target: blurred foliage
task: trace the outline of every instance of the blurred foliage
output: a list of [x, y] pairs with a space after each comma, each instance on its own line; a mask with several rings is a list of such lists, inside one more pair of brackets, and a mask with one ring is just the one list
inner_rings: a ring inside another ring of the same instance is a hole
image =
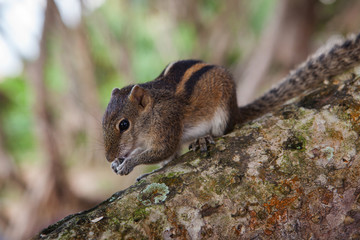
[[51, 92], [55, 92], [60, 93], [65, 91], [66, 89], [66, 84], [67, 82], [63, 79], [66, 79], [66, 77], [63, 66], [60, 61], [60, 58], [56, 57], [59, 56], [61, 51], [61, 43], [58, 38], [53, 37], [52, 36], [51, 41], [48, 41], [49, 45], [47, 62], [45, 63], [45, 67], [44, 71], [46, 83], [47, 86]]
[[267, 19], [269, 19], [269, 14], [273, 12], [275, 6], [276, 0], [257, 0], [255, 1], [251, 1], [249, 5], [250, 5], [250, 10], [251, 14], [250, 15], [250, 19], [249, 23], [251, 24], [251, 27], [258, 36], [261, 32]]
[[24, 160], [28, 161], [33, 159], [29, 155], [35, 155], [36, 145], [34, 139], [34, 128], [32, 108], [33, 95], [24, 77], [22, 76], [12, 78], [8, 78], [0, 83], [0, 91], [4, 93], [9, 102], [5, 104], [5, 108], [2, 102], [1, 103], [0, 121], [2, 130], [5, 138], [4, 144], [8, 151], [13, 154], [17, 161]]

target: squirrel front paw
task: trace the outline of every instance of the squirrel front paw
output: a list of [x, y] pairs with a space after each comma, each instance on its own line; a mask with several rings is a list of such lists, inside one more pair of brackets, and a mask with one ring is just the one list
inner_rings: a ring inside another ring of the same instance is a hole
[[134, 166], [132, 166], [130, 159], [126, 159], [124, 160], [116, 158], [111, 164], [111, 167], [114, 172], [119, 175], [127, 175], [133, 170]]
[[118, 170], [117, 169], [119, 165], [122, 165], [120, 164], [124, 161], [122, 159], [122, 161], [118, 158], [117, 158], [111, 163], [111, 167], [113, 171], [117, 174], [118, 174]]

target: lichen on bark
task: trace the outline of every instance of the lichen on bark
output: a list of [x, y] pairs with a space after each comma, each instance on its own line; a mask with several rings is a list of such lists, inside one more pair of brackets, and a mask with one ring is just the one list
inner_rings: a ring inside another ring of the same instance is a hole
[[72, 215], [45, 229], [32, 239], [232, 239], [249, 239], [253, 238], [278, 239], [358, 239], [360, 235], [360, 160], [358, 139], [360, 131], [360, 81], [355, 77], [344, 83], [327, 85], [292, 103], [284, 106], [280, 110], [237, 128], [229, 134], [217, 139], [216, 145], [211, 146], [207, 156], [202, 156], [197, 152], [189, 152], [175, 160], [159, 171], [148, 176], [124, 191], [116, 193], [109, 199], [90, 210]]

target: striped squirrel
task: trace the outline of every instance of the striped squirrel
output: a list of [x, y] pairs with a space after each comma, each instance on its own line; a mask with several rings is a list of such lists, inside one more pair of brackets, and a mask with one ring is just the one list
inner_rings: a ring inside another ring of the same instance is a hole
[[153, 164], [174, 158], [182, 145], [196, 139], [201, 139], [202, 144], [205, 136], [216, 136], [220, 136], [232, 130], [236, 123], [243, 123], [256, 118], [279, 107], [288, 100], [306, 91], [319, 87], [323, 81], [341, 73], [360, 63], [360, 34], [338, 44], [320, 54], [313, 55], [306, 61], [293, 71], [278, 85], [253, 102], [242, 107], [237, 106], [235, 84], [231, 74], [223, 67], [212, 65], [196, 60], [187, 60], [179, 61], [169, 64], [155, 80], [146, 83], [128, 86], [121, 89], [116, 88], [112, 90], [111, 98], [104, 115], [102, 122], [106, 157], [115, 173], [122, 175], [128, 175], [135, 166], [142, 164]]

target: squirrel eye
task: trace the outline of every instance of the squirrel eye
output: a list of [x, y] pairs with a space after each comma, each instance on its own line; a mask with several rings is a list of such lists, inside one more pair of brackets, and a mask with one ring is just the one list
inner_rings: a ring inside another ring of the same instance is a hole
[[119, 123], [118, 123], [116, 127], [120, 132], [124, 132], [125, 131], [129, 128], [130, 124], [128, 120], [126, 119], [121, 120]]

